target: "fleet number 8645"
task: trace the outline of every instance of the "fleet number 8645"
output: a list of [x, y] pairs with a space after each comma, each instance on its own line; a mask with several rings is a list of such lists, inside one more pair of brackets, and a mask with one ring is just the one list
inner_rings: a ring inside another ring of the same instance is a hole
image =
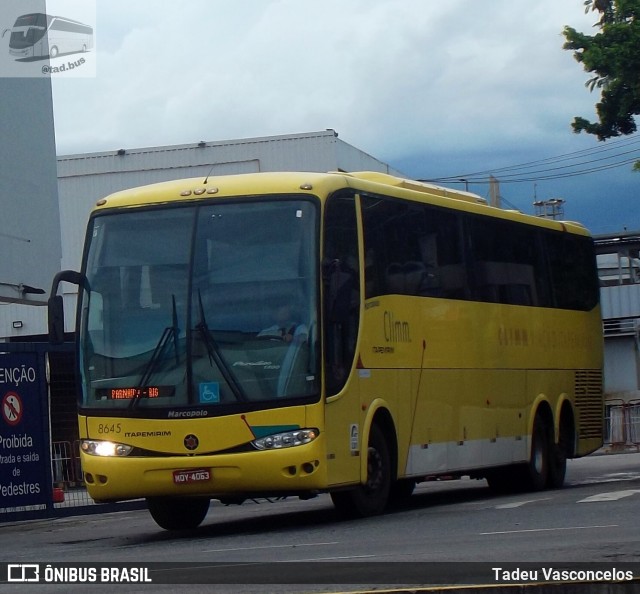
[[114, 433], [117, 434], [121, 433], [121, 423], [104, 424], [102, 423], [98, 425], [98, 434], [110, 434]]

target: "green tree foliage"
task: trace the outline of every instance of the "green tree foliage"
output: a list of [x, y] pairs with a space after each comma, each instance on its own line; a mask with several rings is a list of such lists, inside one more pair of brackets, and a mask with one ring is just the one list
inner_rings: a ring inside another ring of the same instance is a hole
[[600, 30], [593, 36], [583, 34], [568, 26], [564, 30], [565, 40], [564, 49], [573, 50], [575, 59], [582, 64], [585, 70], [595, 74], [585, 85], [591, 90], [599, 89], [601, 93], [600, 101], [595, 105], [599, 121], [591, 122], [581, 117], [576, 117], [572, 124], [574, 131], [592, 134], [603, 140], [613, 137], [630, 134], [636, 131], [634, 116], [640, 114], [640, 0], [585, 0], [586, 12], [593, 11], [600, 14], [600, 20], [594, 25]]

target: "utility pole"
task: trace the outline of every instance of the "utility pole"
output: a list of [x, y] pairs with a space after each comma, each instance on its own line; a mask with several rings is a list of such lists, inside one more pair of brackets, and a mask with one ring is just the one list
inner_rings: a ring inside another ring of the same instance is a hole
[[501, 207], [500, 191], [499, 184], [499, 180], [492, 175], [490, 175], [489, 178], [490, 205], [500, 209]]
[[565, 200], [560, 198], [553, 198], [546, 200], [536, 200], [533, 204], [536, 210], [536, 216], [543, 218], [555, 220], [564, 218], [564, 206]]

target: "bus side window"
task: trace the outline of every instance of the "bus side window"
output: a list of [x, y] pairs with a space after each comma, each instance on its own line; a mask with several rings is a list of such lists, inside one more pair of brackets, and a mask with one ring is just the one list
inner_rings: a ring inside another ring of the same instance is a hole
[[326, 375], [325, 382], [327, 395], [334, 395], [343, 388], [352, 367], [359, 324], [359, 304], [360, 300], [357, 227], [354, 196], [349, 194], [340, 194], [330, 198], [326, 206], [325, 219], [323, 271], [324, 307], [325, 363]]

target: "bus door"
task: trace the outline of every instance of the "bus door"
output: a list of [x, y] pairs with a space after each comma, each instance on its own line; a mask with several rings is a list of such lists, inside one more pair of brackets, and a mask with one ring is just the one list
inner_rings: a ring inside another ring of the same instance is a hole
[[355, 196], [350, 192], [342, 192], [330, 197], [325, 208], [324, 229], [323, 277], [324, 380], [326, 401], [325, 429], [327, 438], [328, 470], [329, 483], [333, 485], [351, 483], [360, 480], [360, 437], [362, 429], [359, 425], [359, 395], [358, 384], [352, 374], [355, 364], [356, 346], [360, 321], [360, 264]]

